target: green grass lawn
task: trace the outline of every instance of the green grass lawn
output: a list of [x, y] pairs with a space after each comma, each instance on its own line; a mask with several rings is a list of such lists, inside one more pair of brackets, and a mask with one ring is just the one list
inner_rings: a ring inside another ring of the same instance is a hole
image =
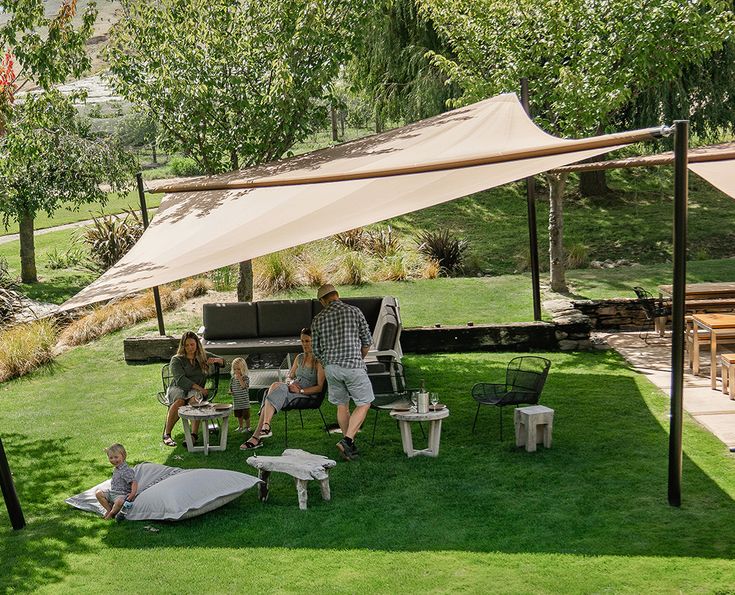
[[[117, 440], [127, 446], [130, 462], [150, 461], [188, 468], [209, 466], [253, 473], [237, 447], [243, 438], [232, 432], [227, 452], [204, 455], [164, 447], [159, 441], [165, 411], [153, 396], [159, 388], [160, 365], [126, 366], [122, 355], [122, 332], [62, 355], [54, 366], [0, 386], [0, 429], [29, 527], [13, 533], [5, 509], [0, 509], [0, 592], [244, 592], [393, 593], [397, 592], [648, 593], [729, 593], [735, 583], [735, 514], [735, 457], [687, 416], [684, 421], [683, 506], [675, 509], [666, 504], [668, 407], [666, 397], [611, 352], [556, 353], [542, 402], [556, 410], [553, 449], [530, 454], [498, 439], [498, 410], [482, 409], [476, 436], [470, 433], [475, 408], [468, 394], [474, 381], [500, 379], [510, 354], [449, 354], [405, 357], [410, 383], [423, 379], [452, 410], [444, 425], [439, 459], [406, 459], [397, 428], [386, 416], [379, 418], [375, 447], [369, 444], [369, 429], [359, 437], [363, 460], [339, 464], [331, 473], [333, 501], [325, 504], [312, 485], [308, 512], [299, 511], [292, 479], [275, 474], [268, 504], [259, 503], [254, 489], [217, 511], [182, 523], [110, 523], [68, 507], [62, 500], [107, 478], [111, 470], [102, 449]], [[304, 430], [292, 415], [288, 445], [336, 457], [335, 438], [320, 431], [316, 412], [306, 413]], [[283, 418], [275, 417], [273, 435], [258, 455], [279, 454], [283, 448]], [[194, 315], [178, 314], [168, 322], [179, 331], [196, 323]], [[155, 324], [145, 324], [123, 334], [153, 332]], [[334, 408], [323, 405], [328, 422], [335, 420]], [[182, 440], [180, 424], [173, 435]]]
[[[65, 208], [59, 209], [50, 217], [44, 212], [39, 213], [33, 224], [37, 230], [90, 219], [99, 214], [117, 214], [129, 209], [140, 210], [140, 203], [136, 189], [123, 196], [111, 193], [107, 202], [104, 207], [97, 203], [82, 205], [76, 210]], [[7, 227], [0, 225], [0, 236], [18, 233], [18, 222], [11, 221]], [[147, 194], [146, 199], [147, 208], [153, 208], [159, 206], [162, 194]]]

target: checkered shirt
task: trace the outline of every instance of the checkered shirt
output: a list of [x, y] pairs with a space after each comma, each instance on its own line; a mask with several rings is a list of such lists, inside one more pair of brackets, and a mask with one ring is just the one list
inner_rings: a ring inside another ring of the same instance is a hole
[[312, 320], [312, 346], [315, 356], [325, 365], [335, 365], [346, 368], [366, 368], [362, 354], [362, 347], [370, 346], [372, 342], [372, 337], [366, 320], [361, 310], [354, 306], [346, 304], [340, 300], [334, 300]]

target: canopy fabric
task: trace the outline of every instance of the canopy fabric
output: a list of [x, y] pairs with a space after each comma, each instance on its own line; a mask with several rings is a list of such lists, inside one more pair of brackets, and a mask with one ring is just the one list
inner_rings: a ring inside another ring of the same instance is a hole
[[515, 94], [506, 94], [378, 135], [286, 160], [214, 177], [201, 178], [163, 189], [167, 192], [152, 223], [132, 250], [108, 271], [61, 307], [69, 309], [121, 296], [408, 213], [604, 153], [624, 145], [661, 134], [660, 128], [576, 140], [556, 138], [540, 130], [526, 115]]
[[[693, 148], [688, 151], [688, 168], [706, 180], [721, 191], [735, 199], [735, 143], [723, 143], [721, 144]], [[577, 172], [624, 168], [653, 166], [674, 164], [674, 152], [667, 152], [660, 154], [634, 157], [618, 160], [600, 161], [566, 166], [558, 168], [555, 172]]]

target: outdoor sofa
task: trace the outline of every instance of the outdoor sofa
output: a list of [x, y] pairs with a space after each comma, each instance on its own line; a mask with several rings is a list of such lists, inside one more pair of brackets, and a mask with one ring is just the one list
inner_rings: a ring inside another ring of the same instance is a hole
[[[317, 299], [281, 300], [253, 302], [208, 303], [203, 305], [203, 326], [200, 331], [205, 349], [215, 354], [226, 357], [243, 356], [253, 353], [296, 353], [301, 351], [300, 329], [310, 326], [315, 315], [323, 309]], [[368, 361], [386, 358], [401, 360], [402, 354], [400, 342], [401, 327], [400, 308], [397, 298], [387, 297], [359, 297], [342, 299], [345, 303], [357, 306], [364, 313], [373, 337], [373, 343], [367, 358]]]

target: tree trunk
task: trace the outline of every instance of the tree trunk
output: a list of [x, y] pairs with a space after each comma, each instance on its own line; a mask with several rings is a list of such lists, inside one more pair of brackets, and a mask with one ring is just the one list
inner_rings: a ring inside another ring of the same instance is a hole
[[606, 170], [596, 170], [598, 171], [580, 172], [580, 182], [579, 187], [581, 195], [586, 197], [599, 196], [603, 196], [609, 193], [610, 190], [606, 182]]
[[343, 140], [345, 137], [345, 113], [342, 109], [339, 114], [340, 125], [341, 129], [341, 136]]
[[157, 164], [157, 145], [155, 140], [151, 145], [152, 153], [152, 162], [153, 164]]
[[230, 153], [231, 168], [232, 172], [239, 169], [239, 157], [237, 152], [234, 148]]
[[252, 260], [248, 260], [239, 263], [239, 276], [237, 288], [237, 297], [239, 302], [248, 302], [253, 300], [253, 273]]
[[35, 283], [38, 281], [35, 260], [34, 231], [34, 216], [28, 212], [23, 212], [19, 218], [19, 234], [20, 248], [21, 270], [21, 279], [23, 283]]
[[330, 106], [331, 127], [332, 133], [332, 141], [335, 142], [339, 141], [337, 122], [337, 114], [334, 106]]
[[549, 185], [549, 246], [550, 268], [550, 280], [551, 290], [557, 292], [564, 292], [568, 290], [565, 279], [565, 272], [563, 242], [563, 195], [568, 174], [546, 174]]

